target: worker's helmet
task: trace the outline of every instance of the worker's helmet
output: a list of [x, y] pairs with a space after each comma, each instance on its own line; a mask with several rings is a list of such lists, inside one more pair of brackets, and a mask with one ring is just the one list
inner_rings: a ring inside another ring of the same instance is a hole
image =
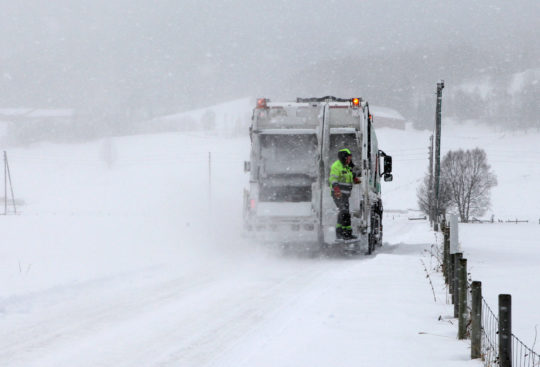
[[339, 160], [343, 163], [345, 163], [347, 157], [352, 155], [349, 149], [345, 148], [338, 151], [338, 156]]

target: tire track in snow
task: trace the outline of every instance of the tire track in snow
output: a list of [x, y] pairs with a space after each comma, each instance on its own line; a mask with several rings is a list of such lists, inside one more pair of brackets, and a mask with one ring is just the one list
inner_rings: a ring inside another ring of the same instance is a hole
[[[12, 366], [50, 366], [67, 365], [88, 366], [103, 365], [126, 366], [150, 365], [169, 366], [216, 365], [223, 356], [229, 355], [249, 342], [251, 336], [260, 334], [277, 320], [284, 331], [292, 321], [283, 318], [289, 308], [312, 302], [334, 283], [330, 280], [347, 269], [349, 260], [323, 259], [295, 259], [279, 258], [251, 266], [261, 269], [250, 279], [250, 271], [241, 268], [237, 273], [227, 273], [231, 268], [218, 267], [196, 271], [129, 287], [111, 288], [104, 284], [73, 300], [67, 301], [65, 305], [53, 305], [47, 315], [21, 322], [6, 332], [2, 339], [8, 341], [0, 349], [0, 364]], [[82, 362], [79, 356], [86, 356]]]
[[85, 338], [98, 330], [107, 329], [111, 323], [118, 322], [135, 317], [145, 309], [150, 309], [170, 300], [185, 297], [199, 289], [204, 289], [204, 284], [214, 281], [210, 274], [190, 274], [186, 277], [172, 279], [154, 284], [113, 290], [91, 289], [89, 295], [77, 298], [62, 305], [54, 305], [49, 308], [46, 313], [42, 313], [37, 321], [30, 315], [30, 320], [26, 321], [23, 315], [13, 328], [5, 329], [0, 339], [8, 342], [0, 346], [0, 364], [30, 366], [34, 358], [41, 367], [39, 360], [43, 356], [49, 354], [55, 349], [61, 349], [64, 343]]

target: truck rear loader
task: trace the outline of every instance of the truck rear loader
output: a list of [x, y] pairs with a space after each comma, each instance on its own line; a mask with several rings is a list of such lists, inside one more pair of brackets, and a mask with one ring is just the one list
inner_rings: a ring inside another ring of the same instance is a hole
[[[299, 98], [294, 102], [272, 102], [265, 98], [258, 99], [253, 112], [250, 130], [251, 146], [250, 161], [244, 163], [244, 170], [250, 174], [249, 188], [245, 190], [243, 211], [245, 231], [255, 238], [265, 241], [290, 244], [301, 243], [313, 243], [323, 246], [344, 246], [355, 251], [365, 251], [369, 254], [378, 246], [382, 246], [382, 220], [383, 208], [381, 196], [381, 179], [392, 181], [392, 158], [379, 148], [368, 103], [360, 98], [345, 99], [328, 96], [320, 98]], [[350, 149], [356, 177], [360, 177], [361, 183], [353, 186], [350, 199], [351, 225], [357, 240], [344, 242], [336, 240], [335, 232], [337, 209], [330, 194], [329, 173], [331, 165], [337, 158], [337, 152], [344, 148]]]

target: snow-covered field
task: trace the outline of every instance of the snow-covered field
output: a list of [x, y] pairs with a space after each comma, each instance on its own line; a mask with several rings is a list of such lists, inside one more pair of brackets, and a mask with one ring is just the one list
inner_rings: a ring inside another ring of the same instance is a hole
[[[469, 343], [456, 340], [457, 327], [449, 322], [454, 309], [447, 303], [440, 274], [433, 273], [435, 259], [428, 253], [436, 238], [425, 221], [408, 221], [405, 210], [416, 207], [416, 188], [427, 166], [428, 132], [379, 130], [380, 147], [394, 157], [394, 182], [385, 184], [385, 246], [374, 255], [351, 258], [282, 254], [241, 238], [241, 213], [242, 191], [247, 179], [242, 170], [249, 153], [249, 137], [233, 138], [175, 133], [117, 138], [78, 145], [41, 144], [7, 151], [16, 197], [25, 201], [18, 215], [4, 216], [0, 222], [0, 366], [353, 366], [366, 365], [389, 366], [480, 366], [479, 362], [469, 360]], [[453, 126], [443, 131], [443, 149], [480, 146], [486, 149], [500, 184], [494, 189], [492, 211], [496, 217], [530, 219], [529, 225], [489, 224], [460, 226], [461, 241], [474, 280], [483, 280], [485, 297], [495, 306], [497, 293], [514, 294], [514, 332], [531, 346], [535, 323], [540, 325], [538, 287], [540, 253], [537, 197], [534, 190], [540, 171], [529, 163], [539, 158], [538, 134], [504, 134], [481, 128]], [[423, 263], [432, 275], [436, 300], [426, 277]], [[209, 151], [211, 155], [211, 184], [209, 188]]]
[[[488, 159], [498, 179], [498, 185], [492, 189], [492, 205], [482, 219], [494, 218], [495, 224], [459, 224], [461, 249], [468, 260], [468, 270], [472, 279], [482, 281], [483, 295], [496, 313], [498, 294], [512, 294], [513, 310], [512, 326], [514, 334], [535, 351], [540, 352], [540, 297], [537, 291], [540, 287], [540, 198], [537, 187], [540, 180], [540, 146], [540, 131], [498, 131], [485, 126], [468, 123], [460, 124], [447, 120], [442, 129], [441, 158], [448, 150], [481, 148], [486, 150]], [[379, 132], [381, 144], [387, 153], [393, 155], [396, 181], [384, 188], [386, 208], [416, 208], [416, 189], [427, 170], [428, 144], [431, 132], [408, 130], [405, 138], [401, 139], [402, 131], [384, 130]], [[506, 222], [516, 219], [529, 222], [516, 224]]]
[[481, 225], [465, 224], [460, 224], [460, 241], [464, 257], [468, 258], [468, 270], [473, 280], [482, 281], [482, 288], [483, 296], [496, 312], [499, 294], [512, 294], [512, 327], [514, 334], [530, 347], [534, 347], [537, 354], [540, 350], [540, 298], [539, 294], [540, 284], [540, 226], [537, 222], [526, 224], [510, 224], [506, 223], [486, 224]]

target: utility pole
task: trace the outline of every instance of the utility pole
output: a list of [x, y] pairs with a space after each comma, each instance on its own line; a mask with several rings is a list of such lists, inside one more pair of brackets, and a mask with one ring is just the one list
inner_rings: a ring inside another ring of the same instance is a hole
[[16, 205], [13, 190], [13, 186], [12, 184], [10, 170], [6, 151], [3, 152], [4, 162], [4, 199], [5, 203], [4, 208], [4, 215], [7, 215], [8, 211], [8, 183], [9, 185], [11, 194], [11, 198], [13, 206], [14, 213], [17, 214]]
[[429, 217], [430, 223], [434, 223], [434, 202], [433, 179], [433, 133], [430, 137], [430, 144], [428, 148], [429, 150], [429, 180], [428, 197], [429, 213]]
[[211, 152], [209, 152], [208, 155], [208, 210], [210, 216], [212, 209], [212, 161]]
[[441, 134], [441, 117], [442, 95], [442, 91], [444, 87], [444, 81], [442, 80], [437, 83], [437, 94], [436, 117], [436, 134], [435, 157], [435, 201], [434, 230], [438, 232], [439, 208], [439, 195], [440, 173], [440, 156]]
[[4, 162], [4, 208], [4, 215], [7, 215], [7, 208], [8, 206], [7, 201], [8, 203], [7, 194], [8, 180], [7, 167], [7, 155], [6, 151], [3, 152]]

